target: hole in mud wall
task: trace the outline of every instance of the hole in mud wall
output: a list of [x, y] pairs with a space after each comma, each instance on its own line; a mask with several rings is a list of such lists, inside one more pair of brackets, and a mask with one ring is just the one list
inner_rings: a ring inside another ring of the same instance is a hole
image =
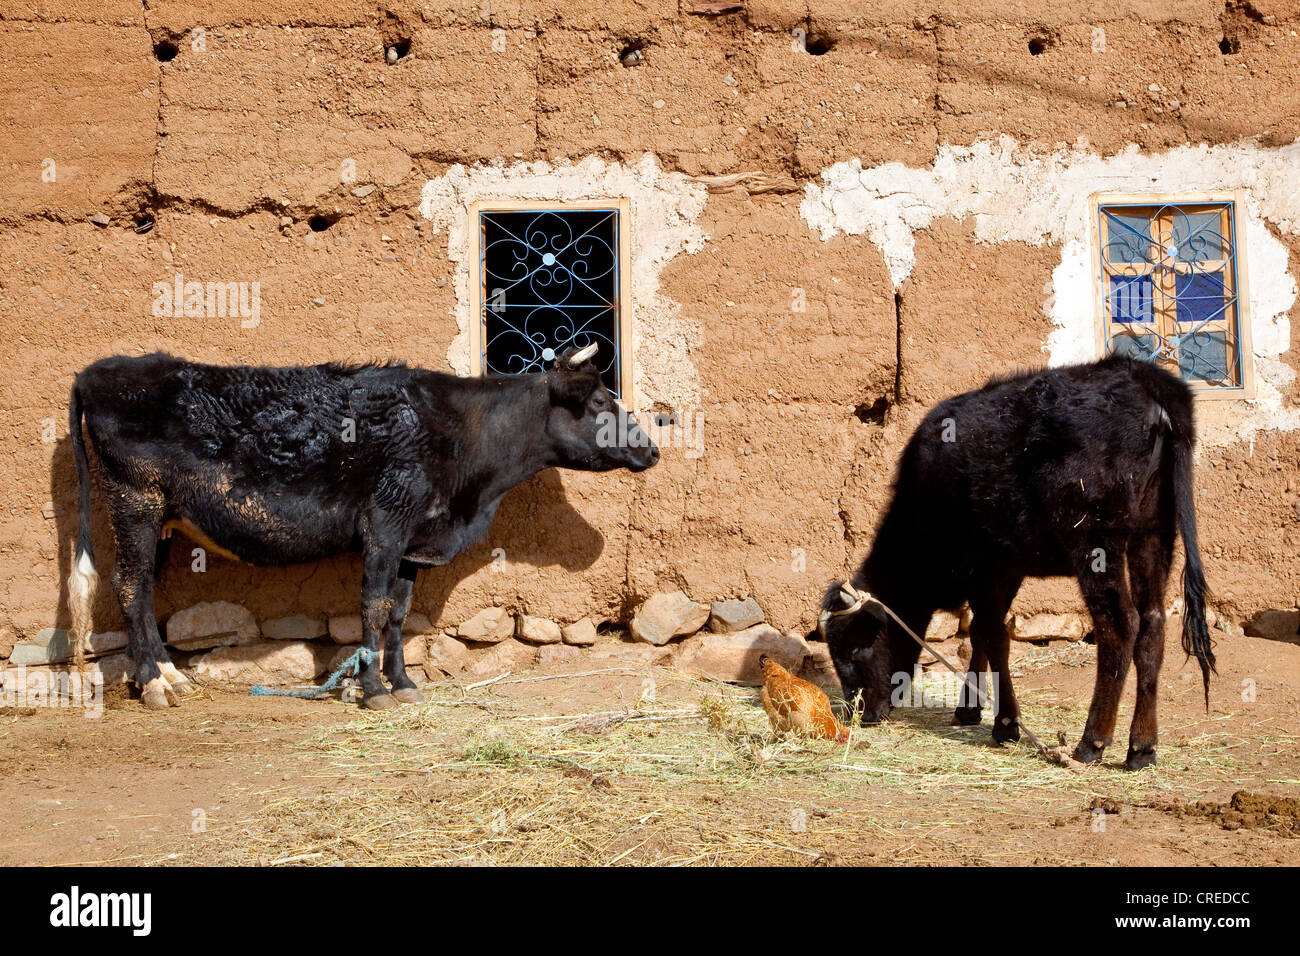
[[133, 230], [138, 234], [145, 234], [150, 232], [154, 227], [156, 223], [155, 215], [148, 211], [140, 211], [134, 218]]
[[810, 35], [806, 38], [805, 47], [807, 53], [813, 56], [822, 56], [829, 52], [834, 46], [834, 40], [828, 37], [819, 35]]
[[634, 67], [640, 65], [644, 60], [645, 41], [637, 39], [630, 42], [622, 48], [619, 54], [619, 61], [625, 67]]
[[639, 420], [646, 424], [661, 428], [672, 427], [680, 422], [680, 417], [675, 409], [666, 403], [657, 400], [648, 408], [641, 411]]
[[882, 395], [871, 403], [863, 402], [854, 408], [854, 414], [862, 424], [883, 425], [886, 420], [892, 403], [888, 395]]
[[1052, 44], [1051, 37], [1037, 36], [1032, 38], [1028, 42], [1028, 49], [1030, 54], [1034, 56], [1038, 56], [1045, 52]]
[[1231, 55], [1239, 53], [1241, 49], [1241, 44], [1240, 39], [1234, 36], [1225, 35], [1221, 40], [1219, 44], [1219, 49], [1222, 55]]
[[398, 38], [386, 44], [385, 49], [385, 53], [386, 61], [390, 64], [394, 64], [404, 58], [410, 53], [411, 45], [411, 40], [408, 38]]
[[310, 217], [308, 221], [309, 228], [314, 232], [322, 232], [328, 229], [338, 221], [339, 216], [331, 216], [319, 213]]
[[155, 43], [153, 48], [156, 59], [160, 62], [170, 62], [178, 55], [179, 51], [178, 45], [170, 39], [161, 39]]

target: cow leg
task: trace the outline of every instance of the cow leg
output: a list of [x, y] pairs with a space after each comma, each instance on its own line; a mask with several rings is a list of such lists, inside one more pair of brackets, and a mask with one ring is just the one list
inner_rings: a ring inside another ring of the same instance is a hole
[[1153, 534], [1129, 545], [1128, 572], [1135, 607], [1140, 619], [1133, 654], [1137, 677], [1137, 696], [1135, 712], [1130, 729], [1130, 738], [1126, 766], [1134, 770], [1155, 765], [1158, 732], [1156, 710], [1159, 673], [1162, 665], [1164, 646], [1165, 612], [1164, 606], [1166, 587], [1172, 556], [1172, 547]]
[[1019, 711], [1011, 680], [1009, 665], [1010, 636], [1006, 627], [1005, 618], [1023, 579], [1015, 578], [1007, 581], [992, 582], [971, 598], [970, 604], [973, 616], [971, 626], [972, 650], [972, 665], [975, 657], [974, 649], [978, 645], [982, 645], [995, 689], [996, 710], [992, 733], [995, 743], [1014, 742], [1020, 740]]
[[393, 604], [392, 593], [398, 565], [398, 555], [392, 551], [368, 542], [365, 549], [362, 588], [361, 614], [364, 646], [372, 655], [371, 660], [361, 667], [360, 678], [364, 705], [371, 709], [387, 709], [396, 706], [397, 702], [383, 682], [378, 657], [379, 633], [387, 628]]
[[406, 674], [402, 636], [403, 621], [410, 609], [413, 587], [418, 567], [404, 559], [399, 564], [397, 577], [392, 590], [392, 605], [389, 615], [385, 645], [383, 667], [384, 675], [392, 688], [392, 696], [402, 703], [418, 703], [423, 701], [423, 695], [415, 684]]
[[179, 697], [193, 693], [197, 689], [171, 662], [160, 638], [154, 608], [155, 563], [158, 532], [162, 522], [163, 500], [161, 494], [143, 491], [114, 483], [104, 482], [110, 503], [110, 517], [116, 543], [115, 563], [110, 577], [127, 625], [130, 654], [135, 666], [134, 676], [144, 706], [151, 709], [163, 709], [179, 705]]
[[[988, 666], [987, 652], [983, 640], [977, 640], [975, 632], [971, 630], [970, 639], [972, 652], [966, 677], [966, 685], [982, 691], [981, 684]], [[982, 701], [978, 695], [971, 701], [971, 691], [963, 689], [961, 699], [963, 706], [959, 706], [955, 709], [954, 718], [956, 724], [969, 726], [979, 724], [982, 719]]]
[[1139, 623], [1127, 580], [1125, 547], [1101, 547], [1101, 556], [1089, 559], [1079, 576], [1081, 591], [1093, 619], [1098, 661], [1095, 687], [1083, 735], [1074, 752], [1074, 757], [1085, 764], [1097, 761], [1112, 740], [1119, 701], [1133, 654]]

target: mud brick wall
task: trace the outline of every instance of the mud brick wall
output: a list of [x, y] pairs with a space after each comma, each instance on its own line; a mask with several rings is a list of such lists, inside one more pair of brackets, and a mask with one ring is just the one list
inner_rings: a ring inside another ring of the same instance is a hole
[[[75, 518], [74, 477], [67, 437], [67, 393], [74, 373], [97, 357], [162, 349], [205, 362], [286, 363], [397, 357], [432, 368], [457, 368], [461, 334], [453, 224], [437, 221], [442, 186], [468, 189], [527, 163], [526, 181], [551, 183], [585, 160], [644, 182], [643, 208], [662, 195], [665, 226], [646, 227], [636, 243], [675, 249], [654, 265], [637, 316], [645, 407], [704, 414], [702, 456], [669, 447], [660, 466], [641, 475], [544, 473], [508, 497], [488, 538], [445, 569], [422, 575], [414, 607], [449, 627], [492, 605], [556, 620], [624, 621], [651, 593], [682, 589], [697, 601], [752, 596], [780, 628], [807, 629], [824, 582], [849, 571], [867, 549], [901, 446], [928, 404], [998, 373], [1049, 361], [1052, 285], [1069, 241], [1049, 229], [1032, 241], [982, 234], [979, 217], [939, 213], [911, 231], [912, 264], [898, 281], [879, 234], [814, 229], [805, 215], [806, 194], [838, 163], [926, 170], [944, 154], [1013, 137], [1016, 159], [1068, 149], [1121, 169], [1175, 149], [1232, 147], [1245, 185], [1269, 196], [1257, 219], [1277, 249], [1265, 278], [1284, 301], [1300, 248], [1284, 162], [1299, 130], [1300, 7], [1284, 0], [1164, 0], [883, 2], [751, 0], [727, 15], [698, 15], [682, 2], [464, 2], [0, 0], [0, 428], [7, 466], [0, 473], [0, 626], [22, 637], [69, 624], [61, 594]], [[1300, 431], [1295, 431], [1296, 322], [1274, 363], [1269, 425], [1202, 448], [1198, 487], [1208, 572], [1221, 611], [1237, 620], [1300, 598]], [[259, 570], [213, 557], [200, 575], [180, 548], [164, 568], [158, 599], [161, 618], [204, 599], [238, 602], [260, 619], [354, 614], [361, 572], [355, 560]], [[260, 320], [154, 315], [154, 283], [185, 280], [259, 283]], [[1073, 583], [1028, 584], [1017, 605], [1025, 613], [1076, 607]], [[699, 178], [761, 171], [777, 189], [709, 191]], [[118, 629], [121, 619], [106, 587], [97, 606], [96, 631]], [[97, 511], [95, 533], [103, 572], [112, 560], [108, 529]]]

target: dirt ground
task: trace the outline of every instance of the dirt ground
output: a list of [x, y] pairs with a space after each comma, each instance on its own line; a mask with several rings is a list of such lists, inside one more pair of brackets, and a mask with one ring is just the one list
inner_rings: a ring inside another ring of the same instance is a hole
[[[771, 737], [754, 690], [691, 680], [670, 669], [592, 660], [506, 676], [492, 683], [448, 682], [428, 687], [428, 703], [376, 715], [334, 700], [316, 702], [208, 692], [167, 713], [146, 712], [120, 690], [107, 701], [101, 720], [53, 709], [0, 710], [6, 773], [0, 778], [0, 864], [340, 864], [431, 863], [496, 864], [1087, 864], [1153, 865], [1300, 864], [1300, 707], [1291, 689], [1300, 681], [1300, 645], [1218, 635], [1220, 671], [1205, 714], [1198, 673], [1177, 648], [1174, 617], [1162, 681], [1160, 767], [1134, 774], [1122, 770], [1132, 698], [1132, 676], [1115, 742], [1103, 765], [1078, 773], [1046, 763], [1027, 746], [993, 748], [988, 727], [952, 727], [950, 707], [898, 709], [886, 724], [862, 729], [852, 747]], [[1041, 737], [1078, 739], [1092, 685], [1095, 656], [1088, 644], [1056, 642], [1044, 647], [1017, 644], [1013, 670], [1026, 721]]]

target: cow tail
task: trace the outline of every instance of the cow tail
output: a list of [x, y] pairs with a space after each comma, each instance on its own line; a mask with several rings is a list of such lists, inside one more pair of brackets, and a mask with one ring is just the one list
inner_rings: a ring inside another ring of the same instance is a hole
[[78, 491], [78, 528], [76, 544], [69, 581], [69, 605], [73, 623], [72, 648], [74, 666], [79, 670], [84, 666], [86, 648], [91, 631], [93, 608], [99, 581], [94, 565], [90, 508], [91, 481], [82, 428], [83, 408], [79, 383], [75, 382], [71, 391], [69, 411], [70, 434], [76, 468]]
[[1206, 619], [1205, 604], [1208, 591], [1198, 546], [1195, 510], [1192, 459], [1192, 437], [1190, 432], [1176, 429], [1173, 438], [1173, 476], [1175, 515], [1178, 529], [1184, 545], [1185, 563], [1183, 574], [1184, 607], [1183, 620], [1182, 647], [1187, 655], [1196, 657], [1202, 671], [1206, 710], [1209, 710], [1209, 683], [1211, 670], [1217, 673], [1215, 657]]

